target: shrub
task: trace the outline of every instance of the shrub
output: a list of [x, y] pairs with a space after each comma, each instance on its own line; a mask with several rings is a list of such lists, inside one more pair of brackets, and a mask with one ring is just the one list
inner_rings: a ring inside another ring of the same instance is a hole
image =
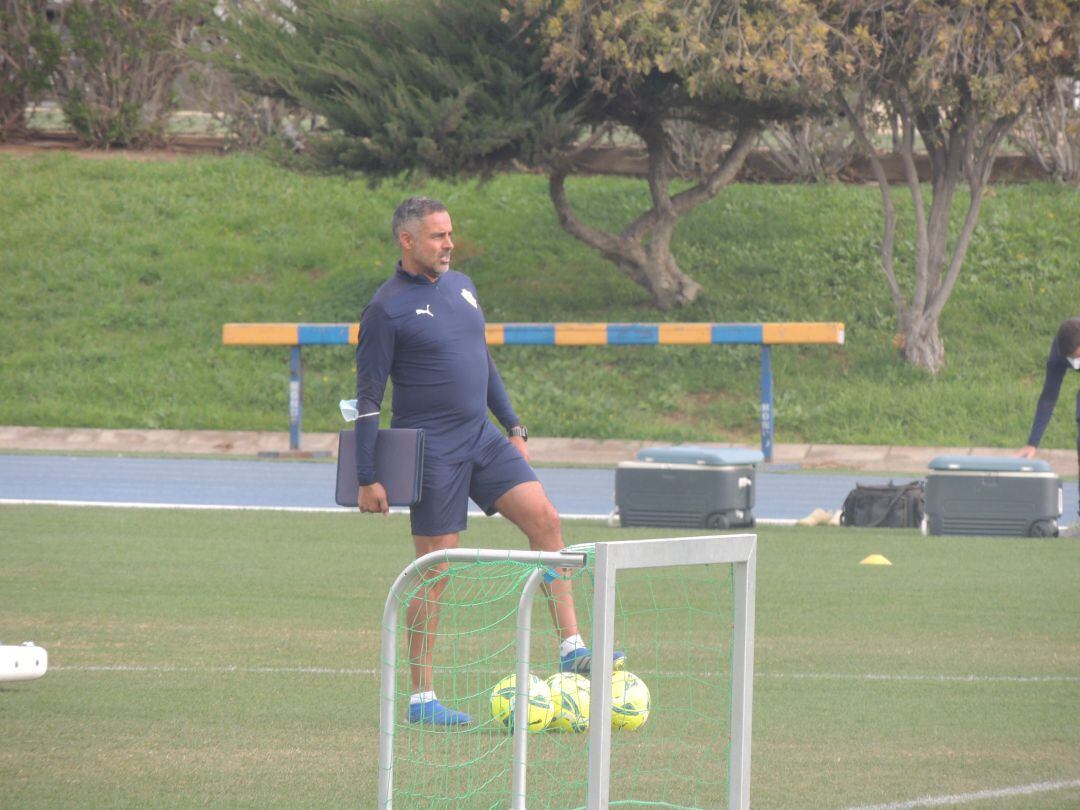
[[767, 147], [766, 158], [786, 176], [798, 182], [818, 182], [836, 180], [842, 171], [851, 163], [857, 152], [857, 145], [848, 125], [842, 120], [830, 120], [819, 117], [805, 116], [795, 120], [770, 124], [763, 144]]
[[215, 6], [212, 24], [205, 26], [192, 50], [196, 60], [186, 79], [188, 92], [198, 109], [208, 112], [225, 134], [227, 149], [250, 150], [268, 146], [276, 142], [283, 142], [294, 152], [304, 148], [302, 120], [312, 115], [286, 99], [246, 88], [236, 81], [229, 69], [230, 63], [236, 58], [224, 33], [237, 14], [255, 15], [264, 20], [278, 20], [273, 7], [241, 0], [221, 1]]
[[301, 121], [306, 115], [303, 110], [283, 100], [249, 92], [238, 87], [229, 74], [211, 64], [203, 64], [195, 67], [188, 77], [190, 91], [199, 109], [206, 111], [225, 134], [226, 149], [249, 150], [257, 149], [277, 141], [285, 142], [292, 150], [300, 150], [303, 145]]
[[1028, 157], [1059, 181], [1072, 184], [1080, 184], [1080, 81], [1065, 77], [1058, 79], [1052, 90], [1037, 100], [1032, 110], [1019, 124], [1013, 136], [1015, 142]]
[[60, 21], [65, 33], [61, 56], [53, 73], [53, 83], [68, 124], [84, 142], [101, 147], [154, 145], [163, 141], [168, 117], [176, 109], [175, 80], [191, 62], [187, 50], [199, 22], [210, 12], [209, 5], [201, 0], [75, 0], [63, 8]]
[[0, 142], [26, 129], [25, 111], [28, 103], [33, 102], [49, 85], [49, 74], [56, 60], [59, 41], [49, 28], [46, 12], [46, 0], [0, 0]]

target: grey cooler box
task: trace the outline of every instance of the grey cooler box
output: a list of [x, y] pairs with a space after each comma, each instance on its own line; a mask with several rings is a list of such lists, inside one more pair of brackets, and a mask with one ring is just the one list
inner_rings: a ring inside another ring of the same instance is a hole
[[1062, 482], [1046, 461], [1011, 457], [975, 456], [939, 456], [930, 461], [925, 492], [926, 533], [933, 535], [976, 535], [1049, 537], [1058, 535], [1058, 522], [1063, 510]]
[[723, 529], [755, 525], [753, 514], [756, 465], [764, 460], [760, 451], [737, 448], [706, 448], [694, 446], [672, 446], [643, 449], [637, 455], [637, 461], [619, 463], [616, 468], [615, 485], [616, 512], [621, 526], [645, 526]]

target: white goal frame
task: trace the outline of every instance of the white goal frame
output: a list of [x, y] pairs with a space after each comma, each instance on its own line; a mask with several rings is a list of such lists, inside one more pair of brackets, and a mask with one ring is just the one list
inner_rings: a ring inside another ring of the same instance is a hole
[[[611, 685], [617, 575], [622, 570], [729, 563], [734, 566], [734, 598], [728, 810], [749, 810], [750, 766], [756, 575], [756, 534], [736, 534], [619, 541], [573, 546], [561, 552], [540, 552], [479, 549], [459, 549], [434, 552], [417, 559], [401, 573], [390, 590], [383, 614], [378, 795], [378, 808], [392, 809], [396, 654], [398, 614], [404, 594], [431, 568], [446, 563], [513, 561], [534, 564], [537, 569], [526, 578], [519, 601], [516, 627], [517, 667], [515, 715], [524, 716], [528, 711], [532, 603], [547, 571], [552, 568], [584, 568], [588, 563], [587, 549], [595, 549], [591, 692], [592, 715], [606, 718], [611, 712]], [[586, 810], [604, 810], [608, 807], [610, 783], [611, 723], [590, 723], [587, 798]], [[511, 779], [511, 810], [526, 809], [527, 723], [516, 723], [513, 734]]]
[[[532, 598], [546, 571], [552, 568], [584, 568], [588, 562], [586, 553], [565, 550], [558, 552], [514, 551], [485, 549], [450, 549], [429, 553], [415, 560], [401, 572], [391, 587], [384, 608], [382, 624], [378, 807], [382, 810], [391, 810], [393, 803], [393, 745], [395, 729], [395, 685], [398, 612], [406, 595], [429, 569], [448, 563], [500, 562], [505, 561], [531, 564], [537, 567], [526, 580], [519, 600], [516, 625], [517, 668], [519, 688], [516, 695], [515, 713], [520, 717], [528, 714], [528, 693]], [[527, 723], [517, 723], [514, 731], [513, 748], [513, 808], [524, 807], [526, 741]]]
[[[734, 597], [730, 760], [728, 810], [749, 810], [749, 793], [754, 640], [756, 564], [756, 534], [685, 537], [597, 543], [595, 547], [591, 712], [607, 718], [611, 710], [611, 685], [617, 573], [621, 570], [712, 564], [734, 564]], [[610, 781], [611, 723], [590, 723], [587, 810], [603, 810], [608, 806]]]

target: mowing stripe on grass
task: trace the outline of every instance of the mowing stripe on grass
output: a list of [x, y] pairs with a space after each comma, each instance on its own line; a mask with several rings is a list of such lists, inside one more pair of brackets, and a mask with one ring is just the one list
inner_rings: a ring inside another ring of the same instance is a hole
[[349, 676], [359, 675], [368, 676], [375, 676], [379, 671], [371, 668], [356, 668], [340, 669], [320, 667], [243, 667], [232, 665], [213, 667], [199, 667], [164, 665], [66, 665], [49, 667], [49, 671], [86, 672], [157, 673], [212, 674], [228, 674], [232, 673], [255, 674], [303, 674]]
[[[352, 514], [355, 510], [337, 507], [313, 507], [249, 505], [203, 504], [140, 502], [121, 502], [41, 499], [0, 499], [0, 505], [23, 505], [81, 507], [100, 507], [138, 509], [220, 510], [255, 511], [301, 512]], [[391, 508], [391, 513], [407, 514], [407, 508]]]
[[[50, 667], [49, 671], [147, 673], [183, 673], [206, 674], [240, 673], [281, 674], [318, 674], [342, 676], [374, 676], [378, 670], [363, 668], [290, 667], [243, 667], [235, 665], [225, 665], [217, 667], [199, 667], [172, 665], [63, 665]], [[899, 675], [820, 673], [788, 673], [760, 672], [755, 674], [756, 678], [823, 679], [862, 681], [964, 683], [1071, 683], [1080, 682], [1080, 676], [990, 676], [968, 675]], [[662, 671], [654, 674], [660, 677], [675, 677], [687, 673]], [[696, 673], [703, 679], [715, 677], [717, 672]], [[498, 674], [497, 670], [490, 670], [491, 674]]]
[[852, 673], [798, 673], [758, 672], [755, 677], [782, 679], [884, 681], [891, 682], [940, 682], [1003, 683], [1080, 683], [1080, 676], [1057, 675], [1041, 676], [1001, 675], [922, 675], [918, 674]]
[[962, 794], [933, 797], [927, 797], [901, 802], [860, 806], [847, 808], [847, 810], [908, 810], [912, 808], [931, 807], [965, 804], [990, 799], [1024, 796], [1075, 788], [1080, 788], [1080, 779], [1034, 783], [1026, 785], [980, 791]]
[[[351, 515], [356, 513], [357, 509], [340, 507], [310, 507], [288, 506], [209, 504], [141, 502], [123, 502], [35, 499], [0, 499], [0, 505], [26, 505], [80, 507], [99, 507], [139, 509], [217, 510], [290, 512], [305, 513], [329, 513]], [[606, 520], [608, 515], [561, 513], [563, 519]], [[467, 514], [471, 517], [489, 517], [502, 518], [498, 514], [489, 516], [479, 510], [471, 511]], [[407, 507], [391, 507], [390, 514], [406, 514], [410, 512]]]
[[[348, 508], [334, 507], [312, 507], [244, 505], [166, 503], [142, 502], [119, 502], [39, 499], [10, 499], [0, 498], [0, 505], [25, 505], [83, 507], [101, 507], [143, 509], [223, 510], [353, 514], [356, 510]], [[611, 518], [609, 514], [560, 513], [560, 518], [568, 520], [582, 520], [605, 521]], [[755, 523], [763, 525], [788, 526], [797, 524], [795, 519], [771, 518], [757, 518]], [[487, 517], [502, 518], [499, 514], [489, 516], [478, 510], [469, 510], [468, 517], [479, 518]], [[390, 514], [408, 514], [408, 507], [391, 507]]]

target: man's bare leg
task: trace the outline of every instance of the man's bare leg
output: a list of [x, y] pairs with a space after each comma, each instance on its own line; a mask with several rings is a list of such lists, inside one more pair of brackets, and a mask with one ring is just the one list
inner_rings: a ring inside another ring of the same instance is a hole
[[[434, 642], [440, 608], [440, 599], [446, 583], [441, 577], [446, 571], [446, 564], [431, 568], [424, 573], [425, 581], [438, 580], [432, 583], [423, 585], [408, 605], [406, 616], [407, 621], [410, 671], [410, 687], [412, 694], [434, 691], [432, 665]], [[458, 533], [434, 536], [413, 536], [417, 559], [433, 551], [456, 548], [458, 544]]]
[[[526, 534], [532, 550], [557, 552], [565, 547], [561, 532], [561, 522], [557, 511], [551, 503], [539, 482], [533, 481], [519, 484], [501, 496], [494, 504], [496, 509]], [[553, 621], [560, 639], [566, 639], [578, 634], [578, 625], [572, 591], [572, 583], [564, 579], [555, 579], [546, 589], [550, 595], [549, 605]]]
[[[495, 503], [496, 508], [525, 533], [533, 550], [558, 552], [564, 548], [559, 517], [539, 482], [534, 481], [520, 484], [501, 496]], [[572, 590], [572, 583], [567, 579], [556, 578], [545, 590], [550, 597], [549, 604], [556, 631], [564, 644], [560, 652], [560, 665], [564, 670], [586, 675], [591, 669], [591, 653], [580, 636]], [[626, 655], [621, 651], [615, 650], [612, 667], [619, 670], [625, 666]]]

